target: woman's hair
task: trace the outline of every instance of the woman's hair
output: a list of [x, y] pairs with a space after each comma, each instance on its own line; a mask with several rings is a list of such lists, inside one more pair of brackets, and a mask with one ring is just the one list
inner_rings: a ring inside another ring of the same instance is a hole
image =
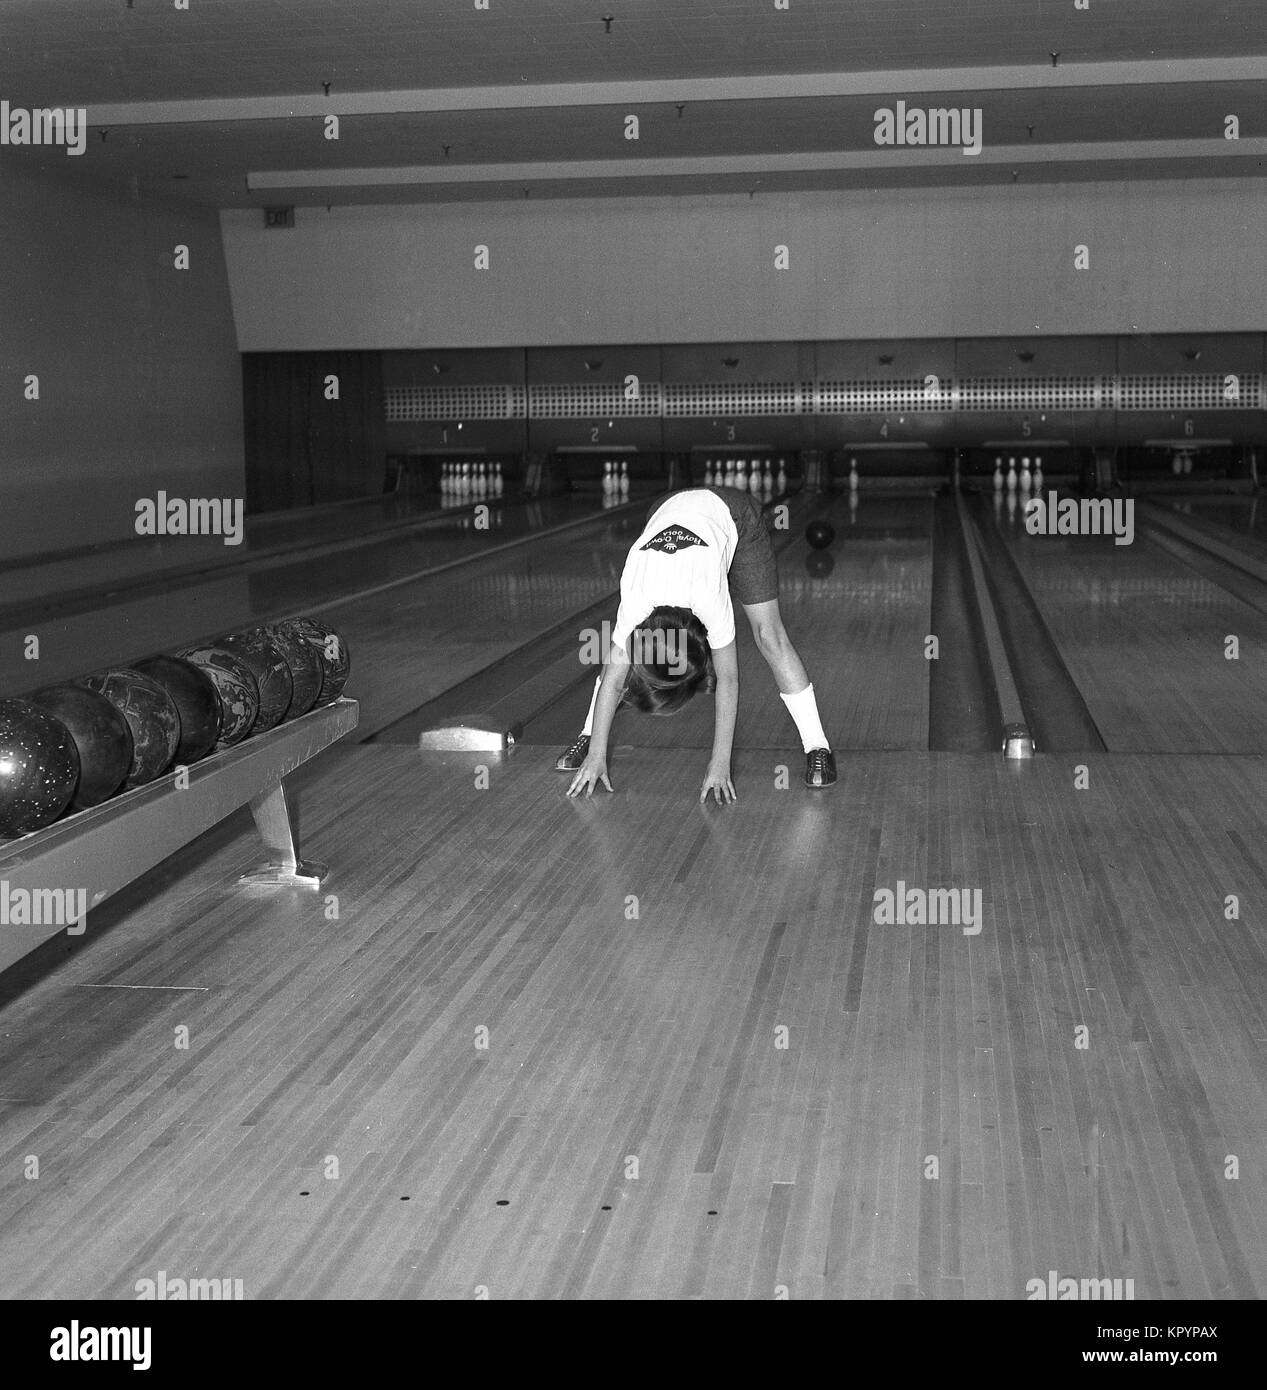
[[716, 683], [711, 650], [704, 626], [690, 609], [658, 606], [633, 632], [630, 639], [630, 663], [623, 701], [644, 714], [672, 714], [683, 708], [698, 691], [712, 692]]

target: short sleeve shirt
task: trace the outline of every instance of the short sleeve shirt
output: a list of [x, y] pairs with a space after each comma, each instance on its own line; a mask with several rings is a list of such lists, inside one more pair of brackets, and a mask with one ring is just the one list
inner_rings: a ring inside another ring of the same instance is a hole
[[735, 640], [735, 617], [728, 584], [728, 574], [738, 541], [738, 530], [727, 506], [713, 491], [692, 489], [673, 494], [653, 514], [629, 552], [622, 575], [620, 604], [612, 634], [612, 644], [625, 649], [633, 630], [659, 606], [690, 608], [706, 629], [710, 646], [721, 649]]

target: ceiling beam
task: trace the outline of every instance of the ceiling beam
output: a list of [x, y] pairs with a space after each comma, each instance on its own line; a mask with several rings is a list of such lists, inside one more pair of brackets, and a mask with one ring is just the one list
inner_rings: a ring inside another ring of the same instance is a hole
[[957, 148], [921, 147], [867, 151], [476, 164], [262, 171], [247, 173], [248, 191], [259, 192], [492, 183], [562, 182], [577, 180], [767, 174], [953, 166], [965, 168], [977, 164], [1029, 167], [1051, 163], [1093, 164], [1099, 162], [1241, 157], [1259, 158], [1262, 170], [1267, 173], [1267, 137], [1229, 141], [1214, 139], [1049, 144], [984, 147], [978, 156], [966, 156]]
[[110, 127], [284, 119], [300, 117], [375, 115], [571, 107], [624, 106], [746, 100], [786, 100], [792, 98], [874, 96], [890, 99], [917, 94], [1037, 89], [1068, 89], [1156, 84], [1241, 82], [1267, 79], [1267, 56], [1214, 59], [1168, 60], [886, 71], [455, 88], [172, 101], [87, 104], [88, 120], [95, 127]]

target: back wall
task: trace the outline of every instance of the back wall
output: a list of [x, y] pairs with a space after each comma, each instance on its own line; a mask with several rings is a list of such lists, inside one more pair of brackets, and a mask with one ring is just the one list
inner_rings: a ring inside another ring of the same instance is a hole
[[[820, 193], [749, 199], [732, 197], [298, 208], [293, 230], [264, 230], [260, 211], [224, 211], [222, 223], [239, 340], [242, 351], [505, 346], [1008, 335], [1260, 331], [1267, 320], [1267, 192], [1258, 181], [1211, 180]], [[489, 247], [489, 270], [474, 269], [476, 246]], [[1073, 268], [1078, 245], [1088, 247], [1090, 269]], [[775, 270], [777, 245], [788, 246], [789, 269]]]

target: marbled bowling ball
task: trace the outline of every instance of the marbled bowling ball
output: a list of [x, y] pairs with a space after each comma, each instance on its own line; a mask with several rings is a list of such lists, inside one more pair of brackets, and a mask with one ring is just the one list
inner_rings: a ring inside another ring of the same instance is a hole
[[321, 659], [308, 638], [296, 624], [296, 620], [286, 620], [269, 625], [268, 631], [284, 653], [292, 675], [293, 693], [291, 704], [286, 716], [288, 720], [296, 718], [312, 709], [318, 698], [324, 675]]
[[249, 666], [256, 679], [259, 695], [260, 707], [252, 733], [259, 734], [281, 723], [291, 704], [293, 696], [293, 681], [286, 655], [268, 631], [262, 627], [225, 635], [217, 643], [235, 653]]
[[79, 759], [73, 738], [64, 724], [45, 710], [25, 700], [0, 699], [0, 838], [13, 838], [37, 830], [57, 819], [69, 804], [80, 776]]
[[833, 572], [835, 560], [831, 552], [827, 550], [811, 550], [807, 555], [805, 561], [805, 568], [810, 577], [816, 579], [824, 579]]
[[206, 756], [214, 747], [220, 735], [222, 716], [220, 697], [215, 685], [205, 673], [191, 663], [172, 656], [160, 655], [136, 663], [134, 667], [162, 685], [177, 707], [180, 716], [181, 734], [175, 760], [179, 764], [188, 766]]
[[126, 719], [132, 735], [133, 747], [132, 760], [123, 789], [132, 789], [153, 781], [173, 763], [181, 734], [180, 717], [176, 706], [161, 684], [136, 669], [121, 667], [112, 668], [81, 678], [78, 684], [105, 696]]
[[181, 650], [177, 655], [204, 673], [214, 684], [220, 699], [222, 723], [217, 748], [233, 746], [247, 738], [252, 731], [259, 712], [259, 692], [255, 677], [250, 667], [234, 652], [217, 644], [209, 644]]
[[294, 627], [317, 652], [322, 665], [323, 679], [315, 704], [328, 705], [341, 694], [350, 673], [350, 651], [344, 639], [328, 622], [319, 617], [301, 617], [290, 621]]
[[78, 754], [80, 771], [70, 805], [71, 811], [79, 811], [103, 803], [119, 790], [129, 773], [133, 757], [133, 738], [126, 718], [109, 699], [95, 691], [74, 683], [60, 683], [41, 689], [25, 698], [62, 722], [70, 733]]

